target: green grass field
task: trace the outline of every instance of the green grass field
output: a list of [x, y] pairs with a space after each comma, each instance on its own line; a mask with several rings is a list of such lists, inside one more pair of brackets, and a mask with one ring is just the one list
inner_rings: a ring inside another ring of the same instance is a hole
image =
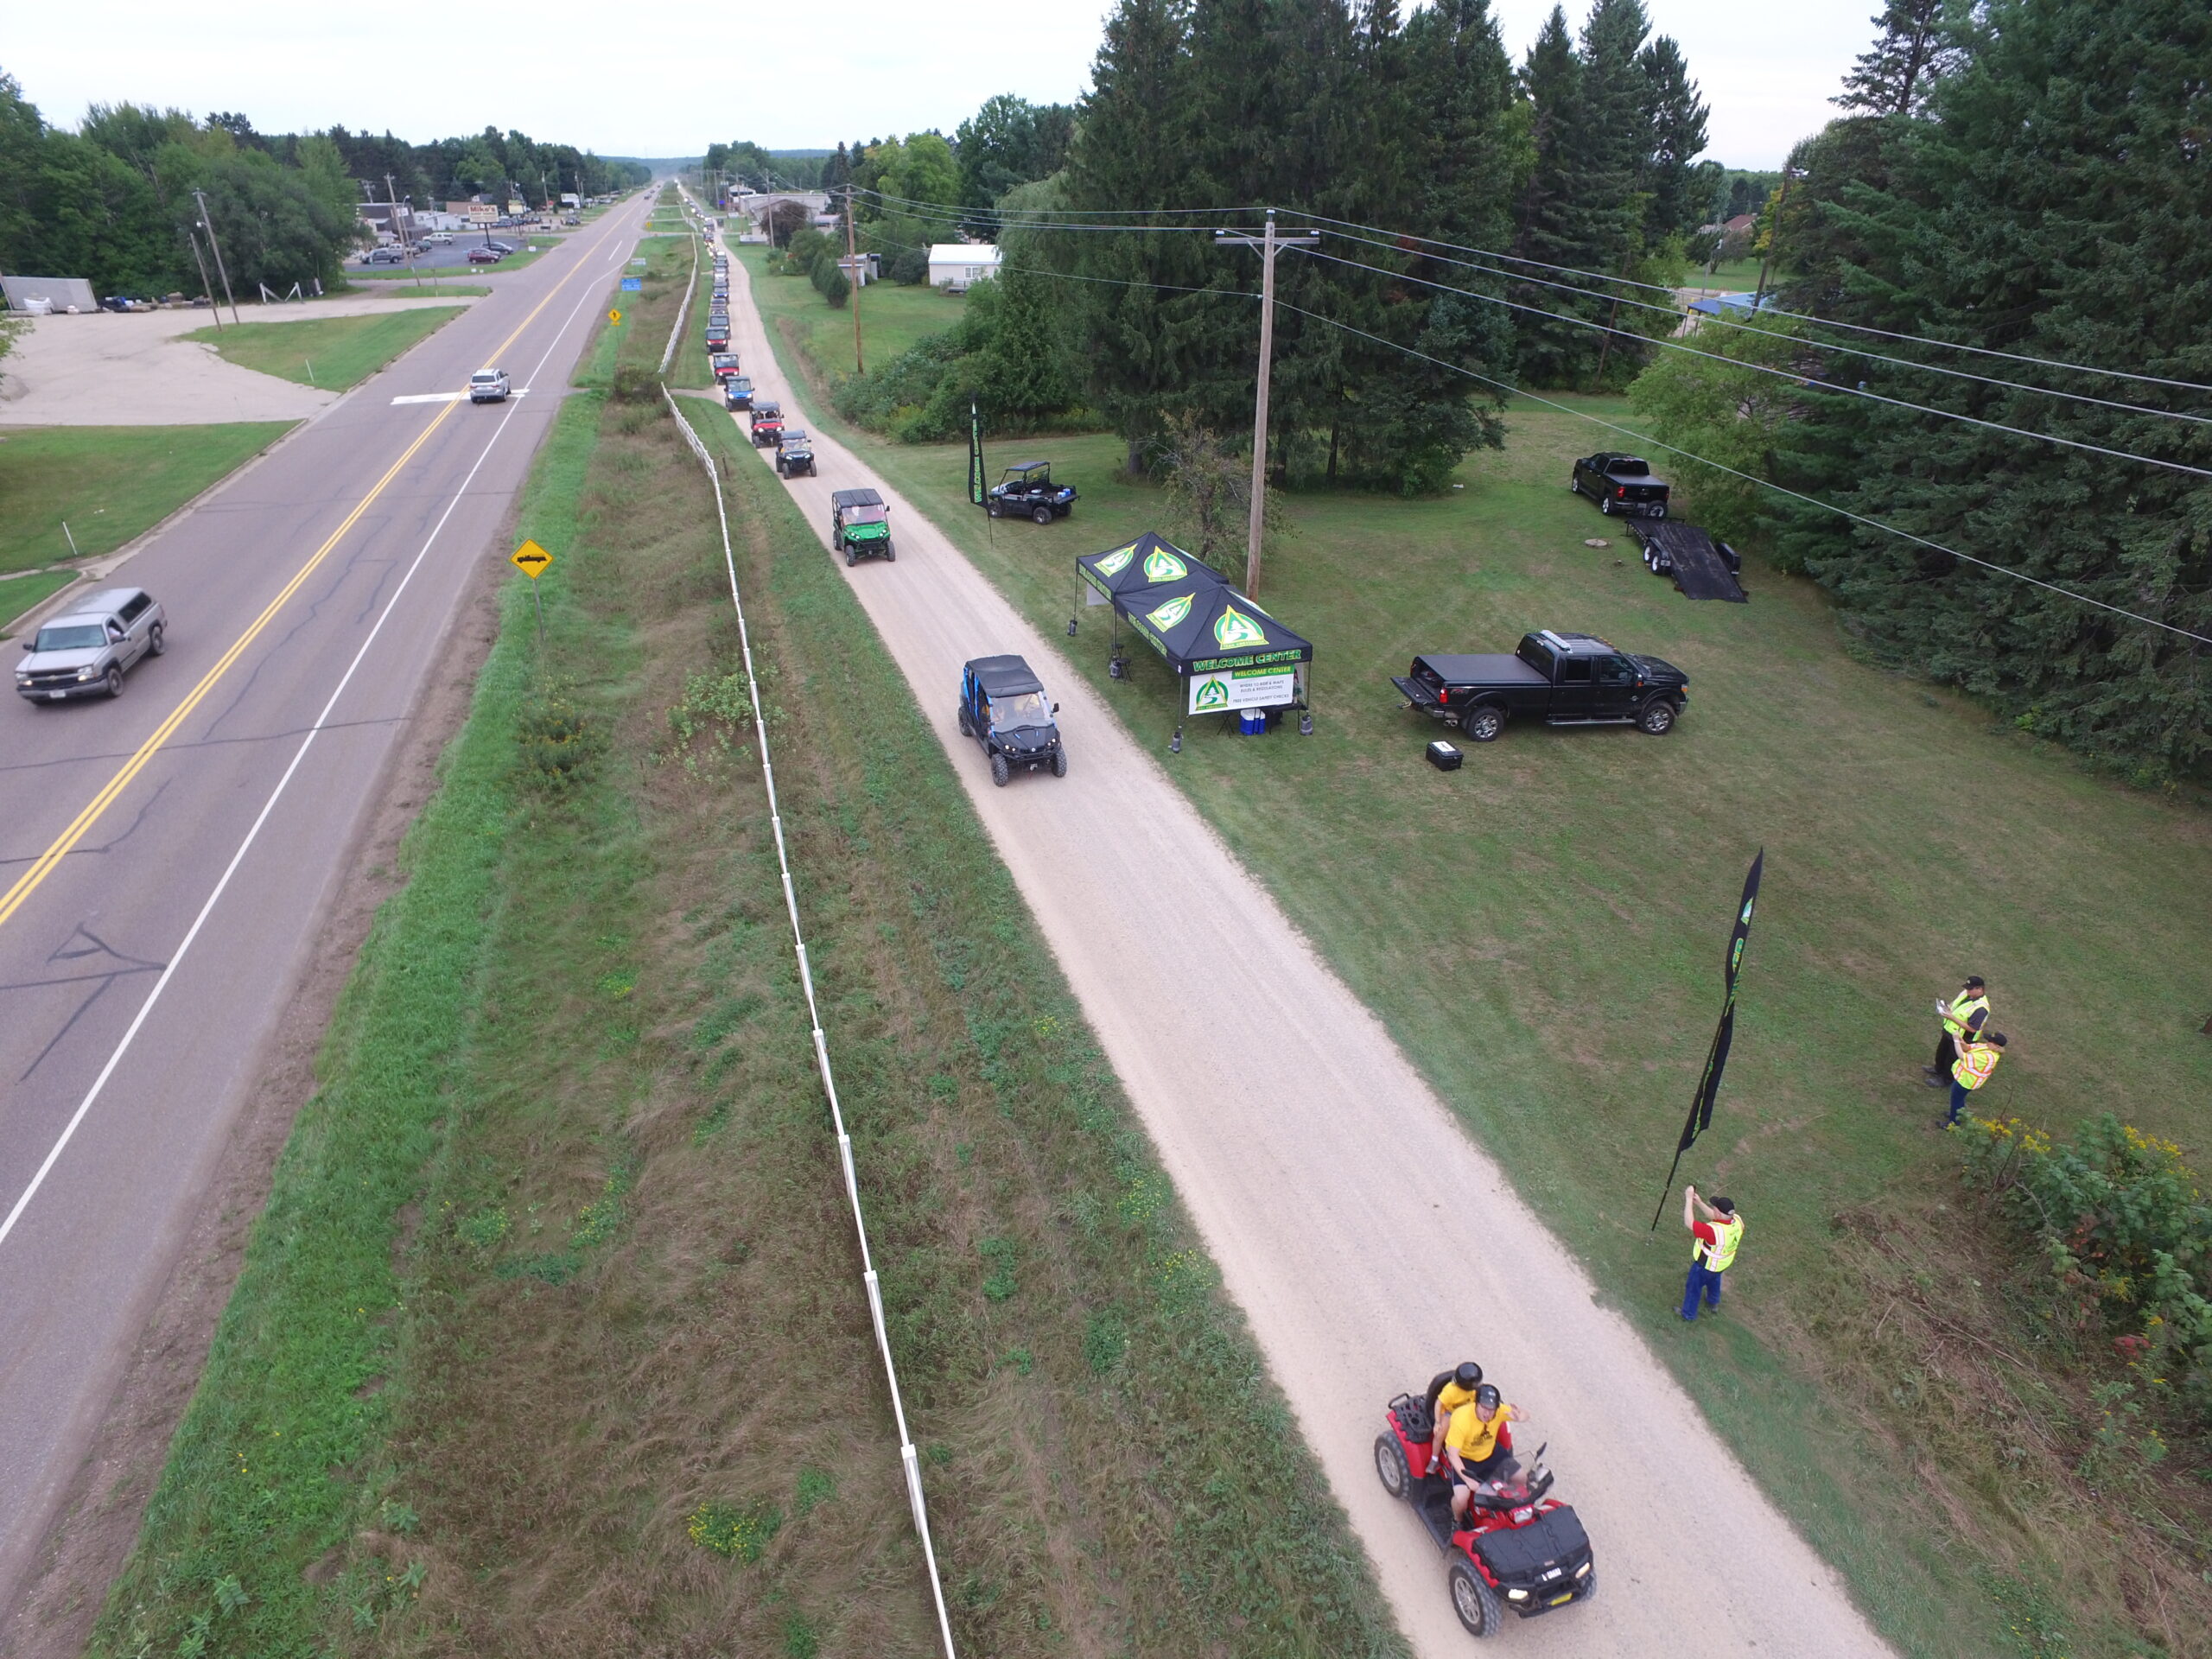
[[397, 300], [428, 300], [482, 297], [494, 291], [489, 287], [477, 283], [444, 279], [442, 276], [437, 283], [425, 282], [418, 285], [393, 288], [379, 287], [359, 290], [380, 298]]
[[0, 572], [35, 569], [79, 557], [92, 558], [114, 551], [168, 516], [284, 435], [292, 423], [278, 422], [165, 427], [60, 427], [0, 429]]
[[[1918, 1083], [1936, 1034], [1928, 1004], [1972, 970], [1988, 976], [2013, 1047], [1981, 1106], [2060, 1128], [2107, 1107], [2194, 1148], [2200, 1168], [2212, 1143], [2212, 967], [2202, 895], [2212, 891], [2212, 822], [2199, 807], [2117, 788], [1957, 696], [1853, 660], [1832, 607], [1812, 584], [1752, 568], [1750, 605], [1691, 604], [1643, 570], [1631, 541], [1564, 488], [1570, 457], [1616, 439], [1582, 420], [1529, 407], [1513, 411], [1508, 450], [1465, 463], [1455, 492], [1429, 501], [1315, 493], [1290, 499], [1295, 533], [1270, 561], [1262, 601], [1314, 642], [1315, 735], [1243, 740], [1193, 720], [1174, 759], [1175, 687], [1141, 645], [1125, 683], [1106, 677], [1107, 612], [1085, 609], [1070, 642], [1075, 558], [1160, 524], [1160, 493], [1116, 476], [1122, 445], [1104, 435], [996, 445], [988, 465], [1043, 457], [1084, 494], [1071, 520], [990, 524], [964, 503], [965, 447], [897, 447], [810, 410], [945, 527], [1170, 770], [1592, 1271], [1895, 1641], [1915, 1654], [2130, 1653], [2153, 1630], [2135, 1557], [2173, 1547], [2174, 1532], [2208, 1537], [2202, 1484], [2189, 1475], [2112, 1532], [2072, 1468], [2099, 1415], [2079, 1378], [1987, 1362], [1991, 1340], [2029, 1342], [1992, 1286], [1980, 1234], [1960, 1237], [1956, 1163], [1934, 1128], [1942, 1097]], [[1389, 682], [1418, 651], [1502, 651], [1535, 626], [1589, 630], [1687, 669], [1692, 702], [1675, 735], [1514, 727], [1449, 775], [1421, 764], [1433, 726], [1404, 709]], [[1728, 1319], [1686, 1331], [1673, 1317], [1683, 1259], [1676, 1217], [1646, 1230], [1718, 1009], [1719, 954], [1745, 867], [1764, 846], [1767, 874], [1728, 1082], [1714, 1133], [1685, 1161], [1688, 1178], [1739, 1198], [1754, 1222]], [[2074, 1647], [2008, 1647], [2020, 1609], [2056, 1604]], [[2181, 1548], [2164, 1590], [2202, 1628], [2209, 1596]], [[1618, 421], [1618, 400], [1560, 400]]]
[[461, 313], [464, 307], [432, 306], [378, 315], [308, 318], [276, 322], [257, 322], [194, 331], [183, 338], [212, 346], [226, 360], [246, 368], [328, 391], [343, 391], [359, 384]]
[[42, 571], [0, 582], [0, 639], [10, 638], [13, 624], [55, 593], [79, 579], [79, 573], [74, 570]]
[[1701, 266], [1693, 266], [1683, 285], [1694, 289], [1705, 288], [1716, 292], [1751, 291], [1756, 286], [1760, 274], [1761, 262], [1755, 257], [1723, 263], [1709, 276]]
[[[817, 374], [837, 379], [854, 372], [855, 358], [852, 308], [830, 307], [806, 277], [767, 274], [772, 250], [747, 245], [735, 251], [746, 266], [758, 304], [772, 328], [781, 323], [789, 339], [805, 353]], [[868, 285], [859, 296], [862, 351], [869, 365], [880, 367], [929, 335], [951, 327], [959, 318], [964, 299], [925, 286], [906, 287], [885, 282]]]

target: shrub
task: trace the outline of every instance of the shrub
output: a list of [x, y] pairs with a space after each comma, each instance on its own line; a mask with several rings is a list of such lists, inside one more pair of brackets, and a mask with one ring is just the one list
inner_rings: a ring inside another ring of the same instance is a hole
[[2146, 1381], [2152, 1398], [2167, 1397], [2183, 1408], [2200, 1429], [2212, 1428], [2212, 1206], [2174, 1143], [2144, 1135], [2107, 1112], [2084, 1121], [2070, 1145], [2015, 1120], [1967, 1119], [1962, 1125], [1967, 1179], [1994, 1197], [2001, 1211], [2036, 1243], [2049, 1268], [2046, 1316], [2075, 1335], [2111, 1335], [2114, 1355]]

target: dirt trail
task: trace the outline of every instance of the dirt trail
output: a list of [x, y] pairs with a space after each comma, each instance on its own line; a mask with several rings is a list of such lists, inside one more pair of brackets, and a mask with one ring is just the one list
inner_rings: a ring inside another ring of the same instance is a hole
[[[1517, 1197], [1360, 1004], [1087, 686], [1058, 674], [1048, 645], [925, 518], [834, 441], [816, 435], [820, 476], [788, 486], [825, 536], [832, 489], [873, 486], [891, 504], [897, 561], [865, 560], [847, 576], [930, 717], [1085, 1011], [1376, 1567], [1402, 1627], [1424, 1656], [1469, 1652], [1446, 1592], [1444, 1564], [1414, 1515], [1380, 1489], [1370, 1455], [1386, 1401], [1448, 1363], [1477, 1357], [1523, 1411], [1594, 1541], [1602, 1594], [1503, 1633], [1516, 1652], [1644, 1658], [1690, 1647], [1831, 1656], [1887, 1653], [1830, 1569], [1756, 1487], [1672, 1378]], [[1071, 775], [1028, 774], [994, 789], [979, 748], [954, 727], [959, 668], [971, 656], [1020, 652], [1059, 698]], [[799, 418], [738, 262], [732, 260], [734, 340], [757, 389]], [[1063, 527], [1068, 559], [1147, 527], [1077, 521]], [[1448, 1239], [1482, 1238], [1444, 1274]]]

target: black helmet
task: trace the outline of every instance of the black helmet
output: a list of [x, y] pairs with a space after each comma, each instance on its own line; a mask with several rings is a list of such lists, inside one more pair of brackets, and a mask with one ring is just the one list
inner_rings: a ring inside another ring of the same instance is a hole
[[1475, 1390], [1474, 1401], [1478, 1407], [1494, 1409], [1502, 1403], [1502, 1394], [1495, 1385], [1483, 1384]]
[[1483, 1369], [1479, 1363], [1471, 1361], [1462, 1363], [1455, 1369], [1454, 1376], [1457, 1385], [1465, 1389], [1474, 1389], [1481, 1382], [1484, 1375]]

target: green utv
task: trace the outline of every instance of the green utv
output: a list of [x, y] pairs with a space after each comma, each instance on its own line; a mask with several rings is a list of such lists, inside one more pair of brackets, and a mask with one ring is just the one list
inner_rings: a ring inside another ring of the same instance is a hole
[[887, 507], [878, 493], [868, 488], [835, 491], [832, 495], [832, 550], [842, 550], [849, 567], [862, 556], [880, 556], [889, 561], [896, 561], [887, 517]]

